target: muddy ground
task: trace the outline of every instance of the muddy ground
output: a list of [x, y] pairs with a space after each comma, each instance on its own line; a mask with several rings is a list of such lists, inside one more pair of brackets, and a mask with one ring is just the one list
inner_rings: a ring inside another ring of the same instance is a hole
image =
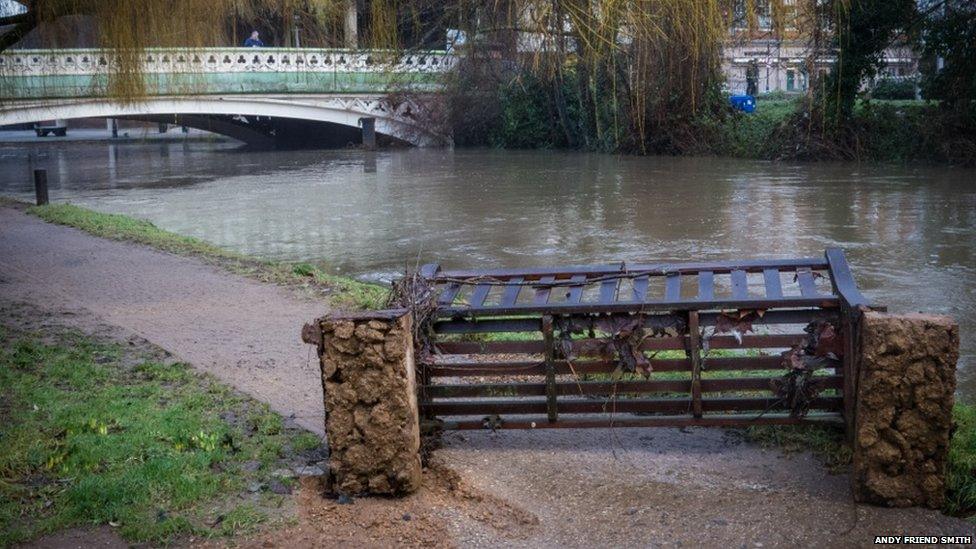
[[[885, 509], [851, 503], [848, 475], [832, 475], [808, 453], [788, 456], [743, 442], [735, 431], [698, 429], [617, 429], [448, 434], [434, 454], [421, 492], [404, 499], [358, 499], [347, 505], [322, 497], [314, 483], [307, 483], [297, 496], [297, 525], [232, 543], [248, 546], [475, 546], [578, 547], [598, 545], [770, 547], [804, 545], [829, 546], [871, 546], [876, 535], [973, 535], [974, 524], [919, 509]], [[69, 228], [50, 225], [8, 208], [0, 208], [0, 298], [28, 302], [51, 311], [67, 310], [81, 327], [115, 326], [138, 335], [261, 400], [315, 432], [322, 432], [321, 390], [311, 348], [299, 342], [301, 324], [325, 312], [323, 307], [281, 288], [256, 283], [193, 260], [123, 243], [98, 239]]]

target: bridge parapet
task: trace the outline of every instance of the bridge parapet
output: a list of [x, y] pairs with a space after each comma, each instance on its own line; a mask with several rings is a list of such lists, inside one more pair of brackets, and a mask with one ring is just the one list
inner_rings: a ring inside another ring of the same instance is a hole
[[[456, 67], [457, 59], [454, 55], [437, 51], [403, 53], [381, 50], [302, 49], [285, 48], [153, 48], [142, 51], [142, 70], [148, 95], [200, 94], [327, 93], [382, 93], [399, 90], [434, 91], [440, 88], [442, 75]], [[65, 49], [61, 50], [13, 50], [0, 54], [0, 99], [88, 98], [108, 95], [111, 75], [120, 65], [117, 55], [106, 49]]]
[[[382, 72], [405, 73], [444, 73], [456, 66], [456, 56], [442, 51], [430, 51], [401, 53], [385, 50], [306, 49], [293, 48], [149, 48], [142, 53], [144, 73], [157, 73], [270, 72]], [[34, 50], [11, 50], [0, 54], [0, 70], [11, 76], [108, 73], [111, 68], [118, 65], [118, 58], [111, 50], [93, 49], [38, 49]]]

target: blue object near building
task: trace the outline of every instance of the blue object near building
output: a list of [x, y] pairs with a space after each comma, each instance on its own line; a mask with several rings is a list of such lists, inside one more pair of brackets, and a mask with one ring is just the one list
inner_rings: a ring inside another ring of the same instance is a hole
[[729, 100], [733, 108], [748, 113], [754, 112], [756, 108], [756, 101], [754, 96], [744, 94], [742, 95], [732, 95]]

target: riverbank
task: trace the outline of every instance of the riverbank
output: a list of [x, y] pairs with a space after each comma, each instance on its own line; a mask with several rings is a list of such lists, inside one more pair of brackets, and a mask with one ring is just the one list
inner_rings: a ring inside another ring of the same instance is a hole
[[[3, 279], [2, 292], [7, 299], [32, 303], [53, 310], [63, 305], [88, 311], [105, 323], [123, 327], [173, 353], [182, 360], [269, 405], [271, 409], [319, 435], [323, 432], [322, 394], [317, 365], [310, 357], [310, 348], [302, 343], [299, 336], [302, 324], [331, 310], [325, 290], [309, 284], [290, 286], [265, 283], [230, 271], [215, 257], [169, 253], [129, 241], [103, 239], [67, 226], [52, 224], [19, 210], [0, 206], [0, 275]], [[135, 227], [145, 227], [133, 220]]]
[[[687, 128], [664, 141], [661, 149], [650, 149], [646, 153], [685, 156], [715, 156], [741, 159], [819, 161], [846, 160], [891, 163], [917, 162], [970, 167], [976, 166], [976, 112], [951, 111], [941, 108], [937, 101], [866, 99], [856, 101], [852, 121], [836, 136], [840, 141], [834, 142], [815, 135], [808, 129], [809, 115], [803, 111], [803, 98], [795, 94], [775, 93], [758, 96], [755, 113], [745, 113], [728, 108], [715, 113], [701, 113], [697, 118], [683, 122]], [[583, 114], [571, 111], [568, 126], [581, 133], [578, 137], [562, 132], [546, 88], [529, 85], [512, 85], [499, 90], [494, 110], [484, 109], [494, 115], [476, 124], [479, 133], [470, 135], [461, 130], [461, 141], [466, 144], [518, 149], [547, 148], [579, 148], [618, 153], [614, 147], [620, 137], [586, 138], [589, 120], [572, 118]]]
[[[202, 259], [236, 274], [250, 277], [262, 282], [278, 284], [316, 297], [325, 296], [334, 307], [372, 309], [383, 307], [387, 291], [381, 287], [326, 273], [323, 267], [306, 263], [292, 264], [262, 261], [228, 251], [203, 241], [162, 230], [147, 222], [121, 215], [105, 214], [68, 204], [50, 205], [41, 207], [21, 205], [29, 213], [47, 221], [79, 229], [95, 236], [139, 243], [164, 251]], [[946, 512], [958, 516], [972, 516], [976, 510], [976, 407], [957, 403], [954, 410], [956, 424], [950, 456]], [[850, 455], [845, 449], [842, 434], [830, 429], [800, 429], [789, 427], [753, 427], [744, 432], [746, 440], [765, 447], [791, 452], [812, 452], [833, 470], [842, 471], [849, 465]]]
[[845, 143], [832, 143], [818, 140], [804, 133], [801, 99], [786, 99], [775, 96], [768, 99], [759, 96], [756, 112], [750, 114], [736, 112], [717, 123], [712, 138], [705, 143], [703, 153], [724, 156], [765, 160], [800, 160], [804, 161], [841, 160], [900, 163], [915, 162], [971, 167], [976, 166], [976, 115], [967, 116], [943, 110], [936, 102], [909, 100], [862, 100], [857, 102], [851, 124], [846, 130]]
[[[385, 292], [379, 291], [379, 287], [325, 273], [322, 268], [303, 263], [294, 265], [257, 261], [216, 247], [205, 242], [160, 230], [148, 223], [119, 215], [104, 214], [66, 204], [60, 205], [28, 208], [29, 212], [45, 220], [78, 228], [95, 235], [137, 242], [172, 252], [210, 258], [236, 273], [254, 277], [259, 280], [306, 288], [310, 277], [313, 285], [334, 291], [334, 303], [368, 309], [381, 307]], [[957, 427], [950, 456], [946, 512], [958, 516], [972, 516], [976, 510], [976, 406], [957, 404], [953, 410]], [[831, 468], [842, 470], [849, 464], [850, 454], [843, 451], [842, 435], [827, 429], [799, 429], [787, 427], [759, 427], [746, 430], [745, 436], [750, 442], [789, 452], [812, 451]], [[781, 116], [792, 107], [780, 103], [779, 110], [756, 119], [758, 125], [767, 124]]]
[[8, 201], [8, 204], [48, 222], [76, 228], [98, 237], [138, 243], [166, 252], [200, 259], [233, 273], [251, 278], [261, 282], [272, 283], [298, 290], [313, 297], [326, 299], [332, 307], [346, 309], [377, 309], [385, 302], [387, 291], [384, 287], [328, 273], [323, 265], [304, 263], [294, 264], [261, 260], [232, 252], [195, 238], [183, 236], [159, 229], [149, 222], [121, 215], [101, 213], [69, 204], [51, 204], [43, 206], [34, 206]]

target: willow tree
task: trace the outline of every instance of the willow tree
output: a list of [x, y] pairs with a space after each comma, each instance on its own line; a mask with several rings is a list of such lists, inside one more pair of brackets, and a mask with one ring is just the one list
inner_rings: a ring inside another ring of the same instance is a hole
[[[455, 90], [459, 94], [456, 126], [483, 129], [476, 115], [488, 120], [513, 121], [542, 113], [534, 128], [552, 126], [554, 133], [543, 141], [600, 150], [681, 151], [693, 148], [700, 137], [702, 115], [720, 110], [720, 52], [726, 30], [723, 3], [718, 0], [498, 0], [494, 2], [459, 2], [457, 23], [467, 34], [465, 66]], [[492, 112], [492, 90], [500, 88], [522, 98], [516, 113]]]
[[827, 84], [824, 99], [828, 123], [842, 124], [852, 117], [858, 92], [866, 79], [875, 76], [884, 63], [883, 53], [900, 33], [904, 33], [913, 20], [918, 0], [834, 0], [832, 7], [833, 22], [832, 29], [838, 55]]
[[[228, 45], [237, 43], [232, 34], [235, 21], [263, 27], [272, 19], [288, 25], [301, 24], [307, 44], [322, 46], [342, 44], [343, 18], [348, 2], [344, 0], [21, 0], [22, 12], [0, 16], [0, 51], [13, 46], [30, 34], [34, 40], [47, 47], [73, 46], [72, 30], [78, 28], [71, 24], [80, 18], [95, 31], [95, 46], [113, 51], [115, 60], [108, 75], [110, 93], [122, 98], [137, 98], [145, 92], [140, 53], [149, 47], [185, 48]], [[369, 33], [365, 38], [372, 47], [396, 47], [398, 22], [390, 13], [396, 11], [393, 0], [371, 2]]]

